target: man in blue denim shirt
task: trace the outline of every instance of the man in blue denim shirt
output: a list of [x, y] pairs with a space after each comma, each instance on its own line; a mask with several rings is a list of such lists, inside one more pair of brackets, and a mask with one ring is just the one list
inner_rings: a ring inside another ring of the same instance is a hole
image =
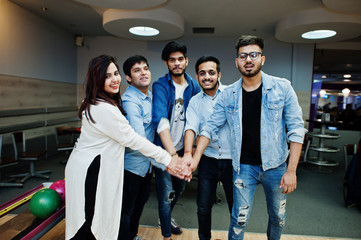
[[[166, 167], [162, 164], [157, 163], [154, 159], [146, 157], [139, 152], [126, 148], [124, 159], [124, 178], [123, 199], [119, 239], [126, 240], [141, 239], [137, 234], [139, 225], [139, 221], [144, 207], [149, 198], [150, 192], [150, 187], [152, 176], [152, 165], [165, 171]], [[130, 85], [126, 90], [122, 96], [123, 103], [123, 107], [126, 112], [126, 117], [133, 129], [140, 135], [146, 138], [153, 143], [155, 133], [152, 121], [152, 94], [148, 89], [151, 82], [151, 74], [147, 60], [144, 56], [137, 55], [127, 58], [123, 65], [123, 69], [127, 81]]]
[[[198, 235], [200, 240], [211, 240], [211, 234], [212, 207], [215, 199], [218, 182], [222, 183], [225, 193], [229, 211], [231, 214], [233, 199], [232, 165], [231, 152], [231, 144], [229, 140], [230, 132], [227, 122], [219, 130], [216, 138], [208, 145], [203, 154], [198, 167], [197, 208], [198, 222]], [[213, 111], [216, 101], [225, 87], [220, 82], [221, 76], [219, 60], [215, 57], [211, 56], [202, 56], [196, 63], [195, 67], [197, 80], [203, 91], [194, 96], [191, 100], [187, 109], [187, 113], [184, 141], [184, 159], [192, 157], [193, 144], [195, 139]]]
[[[216, 138], [219, 128], [226, 123], [230, 126], [231, 132], [230, 136], [232, 144], [233, 184], [233, 205], [228, 239], [243, 239], [246, 225], [250, 216], [256, 186], [261, 183], [264, 189], [269, 217], [267, 235], [269, 240], [279, 240], [285, 223], [286, 211], [286, 194], [290, 193], [295, 190], [297, 185], [296, 170], [300, 155], [305, 132], [301, 109], [298, 103], [297, 97], [289, 81], [284, 79], [268, 75], [260, 71], [265, 61], [265, 57], [262, 53], [264, 44], [263, 39], [253, 36], [241, 36], [236, 45], [237, 56], [235, 60], [236, 65], [242, 75], [241, 79], [224, 90], [216, 104], [214, 111], [206, 125], [202, 130], [190, 167], [195, 169], [204, 150], [210, 141]], [[291, 145], [288, 151], [287, 141]], [[288, 164], [285, 163], [288, 157]]]
[[[173, 156], [176, 155], [183, 156], [183, 137], [187, 107], [191, 97], [198, 93], [200, 90], [198, 83], [187, 74], [185, 72], [188, 62], [187, 53], [187, 49], [184, 44], [172, 41], [165, 46], [162, 52], [162, 58], [169, 71], [165, 76], [158, 79], [152, 86], [153, 94], [153, 121], [156, 131], [155, 140], [155, 144], [161, 146]], [[172, 234], [181, 234], [182, 230], [171, 217], [172, 210], [185, 187], [185, 181], [172, 176], [167, 172], [158, 169], [154, 169], [158, 201], [158, 207], [161, 229], [164, 240], [169, 240]]]

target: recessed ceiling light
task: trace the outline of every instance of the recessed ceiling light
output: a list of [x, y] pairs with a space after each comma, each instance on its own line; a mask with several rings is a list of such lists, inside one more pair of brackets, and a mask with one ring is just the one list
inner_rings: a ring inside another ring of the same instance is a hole
[[328, 77], [326, 75], [322, 75], [321, 78], [326, 79]]
[[156, 29], [151, 27], [140, 26], [136, 26], [129, 29], [129, 32], [135, 35], [142, 36], [155, 36], [159, 34], [159, 30]]
[[336, 32], [332, 30], [316, 30], [314, 31], [310, 31], [302, 34], [302, 38], [307, 39], [322, 39], [332, 37], [336, 35]]
[[343, 79], [344, 82], [350, 82], [352, 80], [348, 79]]
[[346, 74], [342, 76], [345, 78], [351, 78], [351, 75], [350, 74]]

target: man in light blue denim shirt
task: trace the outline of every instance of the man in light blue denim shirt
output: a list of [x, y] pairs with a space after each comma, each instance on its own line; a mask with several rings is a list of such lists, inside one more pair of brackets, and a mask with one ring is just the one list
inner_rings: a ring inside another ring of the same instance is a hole
[[[231, 153], [231, 144], [229, 140], [230, 132], [229, 126], [226, 122], [219, 130], [216, 138], [212, 140], [203, 153], [198, 169], [197, 204], [198, 226], [198, 235], [200, 240], [211, 240], [211, 231], [212, 209], [216, 193], [218, 182], [222, 183], [230, 213], [231, 213], [233, 200], [232, 164]], [[221, 76], [219, 60], [215, 57], [211, 56], [202, 56], [196, 63], [195, 67], [197, 80], [202, 89], [200, 93], [192, 97], [189, 103], [186, 114], [187, 116], [186, 121], [184, 141], [184, 158], [192, 157], [193, 144], [195, 139], [213, 111], [216, 101], [225, 87], [220, 82]]]
[[300, 155], [305, 132], [301, 109], [298, 103], [296, 94], [288, 80], [268, 75], [261, 71], [262, 66], [265, 62], [265, 57], [262, 53], [264, 44], [263, 39], [253, 36], [241, 36], [236, 45], [237, 56], [235, 60], [236, 65], [242, 75], [241, 79], [224, 90], [217, 101], [214, 111], [206, 125], [202, 130], [193, 159], [189, 164], [191, 168], [195, 169], [204, 150], [210, 141], [216, 138], [220, 127], [227, 123], [231, 130], [230, 138], [232, 143], [233, 184], [233, 205], [228, 237], [230, 239], [243, 239], [244, 231], [250, 217], [255, 189], [260, 182], [264, 189], [269, 217], [267, 236], [269, 240], [279, 240], [285, 223], [286, 211], [286, 194], [290, 193], [295, 190], [297, 185], [296, 170]]
[[[126, 240], [131, 240], [136, 239], [137, 235], [140, 218], [145, 204], [149, 198], [150, 192], [150, 187], [152, 176], [152, 165], [165, 171], [166, 166], [155, 161], [154, 159], [146, 157], [139, 152], [126, 148], [124, 159], [124, 180], [123, 197], [120, 232], [119, 239]], [[127, 59], [123, 64], [123, 68], [127, 81], [130, 85], [126, 90], [122, 96], [123, 103], [123, 107], [126, 112], [126, 117], [130, 124], [137, 133], [142, 136], [153, 142], [155, 133], [152, 121], [152, 94], [148, 89], [151, 82], [151, 74], [147, 60], [144, 56], [136, 55]]]

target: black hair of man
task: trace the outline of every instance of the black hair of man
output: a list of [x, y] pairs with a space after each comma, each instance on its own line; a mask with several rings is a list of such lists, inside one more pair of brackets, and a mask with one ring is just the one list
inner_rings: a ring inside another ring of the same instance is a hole
[[235, 45], [237, 57], [238, 55], [238, 51], [240, 47], [251, 45], [258, 45], [263, 51], [264, 45], [264, 40], [261, 38], [257, 36], [247, 35], [242, 35], [237, 41], [236, 45]]
[[198, 74], [199, 68], [200, 65], [205, 62], [212, 62], [216, 63], [217, 67], [217, 71], [219, 74], [220, 70], [220, 62], [217, 57], [211, 56], [204, 56], [200, 57], [197, 61], [195, 65], [196, 74]]
[[176, 52], [181, 52], [184, 56], [186, 59], [187, 55], [187, 49], [186, 45], [180, 42], [170, 41], [172, 42], [167, 43], [162, 52], [162, 54], [161, 56], [163, 61], [168, 61], [170, 54]]
[[[123, 70], [124, 74], [130, 77], [131, 77], [131, 69], [136, 63], [140, 63], [139, 64], [143, 62], [149, 67], [149, 65], [147, 59], [143, 56], [139, 55], [135, 55], [130, 57], [123, 63]], [[128, 82], [127, 80], [128, 84], [130, 84], [129, 80]]]

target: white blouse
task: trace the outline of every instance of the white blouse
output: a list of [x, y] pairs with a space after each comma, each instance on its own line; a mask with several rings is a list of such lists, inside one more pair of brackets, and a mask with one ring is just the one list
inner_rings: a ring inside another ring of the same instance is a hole
[[139, 151], [146, 156], [153, 158], [158, 162], [168, 165], [171, 159], [170, 155], [160, 147], [154, 145], [146, 139], [138, 135], [132, 128], [129, 123], [116, 106], [104, 102], [100, 102], [96, 105], [91, 105], [90, 110], [94, 123], [87, 119], [84, 112], [82, 118], [82, 124], [80, 136], [69, 158], [65, 171], [66, 195], [66, 239], [70, 239], [74, 236], [85, 221], [85, 214], [84, 210], [85, 200], [85, 181], [88, 168], [96, 156], [100, 154], [100, 165], [96, 195], [94, 214], [91, 228], [92, 232], [97, 239], [102, 239], [106, 240], [117, 239], [120, 224], [123, 186], [124, 156], [125, 146]]

